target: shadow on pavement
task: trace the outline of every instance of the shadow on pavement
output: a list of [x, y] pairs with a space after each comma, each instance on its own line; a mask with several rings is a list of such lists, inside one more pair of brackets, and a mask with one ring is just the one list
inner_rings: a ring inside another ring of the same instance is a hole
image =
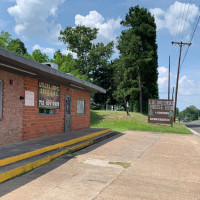
[[73, 159], [76, 155], [85, 154], [93, 150], [122, 136], [123, 135], [125, 134], [121, 133], [116, 133], [118, 134], [114, 136], [107, 139], [94, 144], [88, 147], [82, 149], [75, 154], [66, 154], [50, 162], [31, 171], [21, 175], [9, 180], [2, 183], [0, 183], [0, 197], [1, 197], [19, 188], [36, 179], [57, 168], [66, 163], [71, 159]]
[[186, 124], [187, 127], [192, 128], [200, 128], [200, 124]]

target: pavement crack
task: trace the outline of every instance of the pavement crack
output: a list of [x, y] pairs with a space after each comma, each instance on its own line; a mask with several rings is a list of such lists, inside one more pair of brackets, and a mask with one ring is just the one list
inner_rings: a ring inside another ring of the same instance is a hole
[[91, 179], [87, 179], [92, 182], [96, 182], [105, 184], [107, 182], [103, 181]]
[[145, 152], [149, 150], [152, 146], [160, 140], [160, 135], [155, 141], [142, 152], [137, 158], [138, 159], [139, 159], [143, 156]]
[[118, 178], [119, 177], [124, 173], [125, 173], [126, 170], [124, 168], [113, 180], [104, 187], [102, 189], [97, 195], [97, 196], [92, 199], [93, 200], [97, 199], [98, 196], [102, 194], [105, 189], [115, 182]]

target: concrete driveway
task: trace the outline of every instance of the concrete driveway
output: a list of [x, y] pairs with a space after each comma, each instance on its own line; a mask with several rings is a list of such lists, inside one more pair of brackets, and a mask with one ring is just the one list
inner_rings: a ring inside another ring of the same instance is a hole
[[[65, 155], [44, 166], [38, 168], [29, 173], [4, 183], [0, 184], [0, 192], [1, 200], [61, 200], [90, 200], [94, 199], [99, 200], [133, 200], [138, 199], [157, 200], [181, 200], [179, 199], [187, 200], [200, 199], [200, 137], [195, 135], [160, 134], [156, 133], [132, 131], [127, 131], [125, 133], [82, 150], [72, 155]], [[124, 169], [121, 165], [128, 167]], [[116, 162], [120, 162], [118, 166]]]

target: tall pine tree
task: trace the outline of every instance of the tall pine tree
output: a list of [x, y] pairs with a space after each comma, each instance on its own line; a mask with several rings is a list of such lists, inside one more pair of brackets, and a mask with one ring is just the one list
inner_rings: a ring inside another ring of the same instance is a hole
[[136, 6], [130, 8], [125, 18], [121, 23], [126, 28], [122, 33], [118, 40], [118, 48], [120, 52], [120, 62], [123, 69], [123, 79], [118, 88], [118, 94], [123, 90], [125, 95], [126, 100], [129, 101], [129, 105], [137, 111], [147, 113], [148, 107], [148, 98], [158, 98], [158, 87], [157, 83], [158, 75], [157, 69], [158, 67], [157, 58], [156, 29], [155, 19], [147, 9]]

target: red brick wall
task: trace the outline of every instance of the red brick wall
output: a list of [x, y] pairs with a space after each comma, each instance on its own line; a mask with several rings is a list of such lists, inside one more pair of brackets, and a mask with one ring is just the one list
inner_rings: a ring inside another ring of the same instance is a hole
[[[77, 130], [91, 127], [90, 126], [90, 94], [85, 92], [69, 89], [61, 85], [60, 92], [60, 109], [56, 109], [55, 115], [43, 115], [39, 114], [38, 103], [38, 80], [30, 78], [24, 77], [24, 89], [28, 91], [33, 91], [35, 95], [35, 103], [34, 107], [32, 106], [24, 106], [23, 128], [23, 132], [22, 139], [27, 140], [33, 138], [40, 137], [51, 134], [56, 134], [64, 132], [64, 123], [65, 95], [67, 94], [71, 95], [71, 130]], [[82, 99], [86, 100], [86, 115], [77, 115], [77, 99]]]
[[[58, 134], [64, 132], [64, 123], [65, 117], [64, 113], [65, 105], [65, 95], [67, 94], [71, 95], [71, 131], [78, 130], [90, 127], [90, 93], [80, 91], [67, 88], [63, 86], [60, 87], [60, 109], [56, 109], [55, 115], [43, 115], [39, 114], [38, 103], [38, 80], [31, 78], [21, 76], [6, 72], [0, 70], [0, 80], [3, 80], [3, 117], [0, 121], [0, 145], [18, 142], [23, 140], [27, 140], [32, 138], [36, 138], [51, 134]], [[25, 100], [20, 100], [20, 96], [25, 96], [25, 91], [30, 91], [34, 92], [34, 106], [25, 106]], [[84, 99], [86, 103], [85, 115], [77, 115], [77, 99]], [[10, 85], [10, 80], [14, 80], [13, 85]]]
[[[23, 107], [24, 101], [20, 100], [20, 96], [24, 96], [24, 84], [23, 77], [21, 76], [10, 73], [0, 70], [0, 78], [3, 82], [3, 115], [1, 119], [0, 120], [0, 145], [4, 145], [6, 144], [13, 143], [21, 141], [22, 129], [23, 111]], [[12, 85], [10, 84], [10, 80], [14, 81]]]

